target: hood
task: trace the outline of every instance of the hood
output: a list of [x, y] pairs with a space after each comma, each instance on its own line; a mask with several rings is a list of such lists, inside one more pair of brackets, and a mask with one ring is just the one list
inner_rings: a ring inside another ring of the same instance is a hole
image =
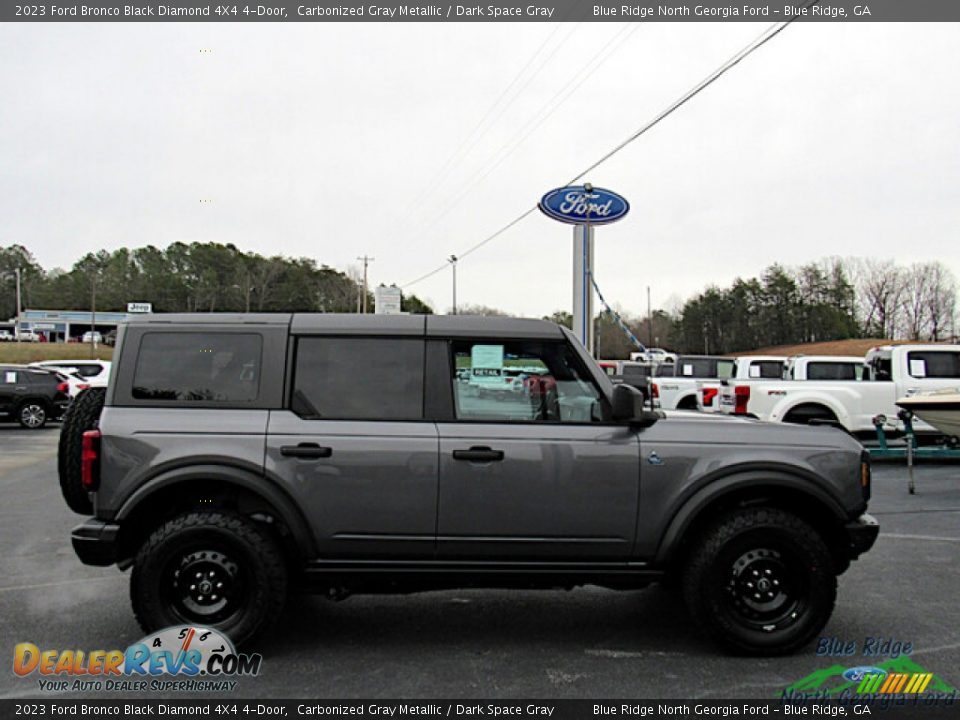
[[675, 410], [664, 412], [664, 418], [657, 423], [671, 430], [670, 434], [693, 438], [702, 442], [731, 443], [746, 443], [760, 445], [793, 446], [846, 449], [860, 451], [863, 447], [859, 441], [844, 430], [829, 426], [808, 426], [785, 423], [766, 422], [751, 418], [714, 413]]

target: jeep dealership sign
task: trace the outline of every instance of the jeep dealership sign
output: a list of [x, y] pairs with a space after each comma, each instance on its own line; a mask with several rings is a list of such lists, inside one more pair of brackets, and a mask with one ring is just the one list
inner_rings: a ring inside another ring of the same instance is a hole
[[595, 225], [611, 223], [624, 217], [629, 212], [629, 204], [625, 198], [609, 190], [590, 186], [569, 186], [552, 190], [543, 196], [539, 204], [540, 210], [553, 219], [570, 224], [586, 224]]

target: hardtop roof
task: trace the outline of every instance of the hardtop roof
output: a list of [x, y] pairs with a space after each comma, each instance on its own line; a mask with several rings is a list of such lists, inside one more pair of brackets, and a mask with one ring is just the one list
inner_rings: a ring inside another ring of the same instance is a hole
[[403, 335], [453, 338], [482, 336], [509, 339], [561, 339], [565, 336], [558, 325], [548, 321], [524, 318], [448, 315], [394, 315], [326, 313], [187, 313], [183, 314], [145, 314], [129, 320], [128, 325], [288, 325], [292, 334], [383, 335]]

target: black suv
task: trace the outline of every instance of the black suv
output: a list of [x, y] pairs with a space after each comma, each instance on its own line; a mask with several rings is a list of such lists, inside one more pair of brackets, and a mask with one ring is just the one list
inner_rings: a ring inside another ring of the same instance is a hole
[[839, 573], [872, 545], [879, 528], [865, 512], [870, 491], [869, 463], [859, 443], [836, 429], [767, 424], [744, 419], [683, 413], [677, 418], [644, 408], [640, 391], [626, 384], [614, 385], [567, 329], [544, 321], [453, 316], [289, 315], [156, 315], [136, 319], [120, 331], [110, 387], [81, 392], [65, 420], [60, 449], [61, 486], [72, 509], [93, 516], [73, 531], [74, 548], [84, 563], [130, 568], [134, 614], [148, 632], [182, 622], [215, 627], [240, 643], [265, 628], [279, 613], [290, 586], [318, 590], [338, 600], [356, 592], [395, 592], [471, 586], [569, 588], [585, 583], [627, 590], [676, 576], [694, 618], [709, 635], [739, 652], [782, 653], [801, 647], [823, 628], [833, 609]]
[[56, 420], [60, 418], [69, 404], [68, 385], [63, 377], [52, 371], [12, 365], [0, 365], [0, 418], [5, 418], [19, 422], [26, 429], [38, 429], [43, 427], [48, 420]]

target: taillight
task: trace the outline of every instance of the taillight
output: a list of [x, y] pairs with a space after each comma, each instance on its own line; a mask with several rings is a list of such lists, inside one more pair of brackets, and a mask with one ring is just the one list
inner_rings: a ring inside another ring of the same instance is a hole
[[655, 398], [659, 398], [659, 389], [657, 384], [652, 382], [651, 387], [652, 397]]
[[79, 390], [85, 390], [90, 388], [89, 384], [82, 383], [77, 385], [78, 389]]
[[718, 394], [719, 390], [716, 388], [703, 388], [702, 395], [703, 393], [703, 406], [712, 406], [714, 400]]
[[734, 389], [735, 402], [734, 409], [734, 414], [747, 414], [747, 407], [750, 396], [750, 386], [736, 386]]
[[69, 389], [69, 383], [65, 382], [62, 382], [58, 384], [57, 388], [58, 392], [63, 393], [67, 393]]
[[99, 485], [100, 451], [101, 434], [99, 430], [88, 430], [83, 433], [82, 438], [81, 463], [81, 482], [84, 488], [89, 491], [96, 491]]

